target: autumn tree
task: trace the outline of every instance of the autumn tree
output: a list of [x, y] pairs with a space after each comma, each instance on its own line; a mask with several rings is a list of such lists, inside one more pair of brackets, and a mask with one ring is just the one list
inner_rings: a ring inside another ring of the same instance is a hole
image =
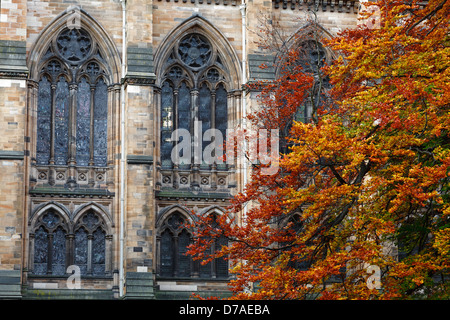
[[[449, 127], [450, 86], [449, 31], [450, 1], [430, 0], [426, 6], [419, 1], [382, 0], [374, 2], [376, 16], [365, 16], [366, 22], [376, 18], [378, 23], [362, 24], [354, 29], [344, 31], [332, 39], [325, 39], [313, 18], [292, 46], [278, 52], [276, 64], [279, 71], [276, 81], [255, 84], [260, 92], [262, 108], [251, 113], [248, 120], [255, 127], [288, 129], [288, 134], [282, 135], [286, 148], [281, 150], [280, 169], [275, 175], [262, 174], [263, 165], [256, 162], [252, 164], [251, 178], [244, 191], [235, 197], [227, 213], [220, 217], [198, 216], [193, 226], [194, 240], [189, 253], [206, 262], [219, 257], [229, 259], [234, 277], [229, 283], [235, 299], [372, 299], [449, 298], [450, 234], [449, 180], [450, 150]], [[229, 242], [211, 256], [206, 249], [220, 238]], [[327, 64], [326, 52], [334, 52], [338, 58]]]

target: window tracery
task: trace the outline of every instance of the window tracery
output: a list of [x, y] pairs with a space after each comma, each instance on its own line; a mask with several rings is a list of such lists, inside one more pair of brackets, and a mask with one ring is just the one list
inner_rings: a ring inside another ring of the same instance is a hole
[[[173, 131], [177, 129], [187, 129], [194, 136], [193, 121], [201, 121], [201, 140], [208, 129], [219, 129], [225, 139], [228, 117], [228, 99], [226, 70], [222, 64], [219, 52], [214, 48], [206, 37], [198, 33], [190, 33], [182, 38], [167, 59], [165, 63], [166, 71], [163, 76], [161, 90], [161, 163], [164, 168], [172, 168], [171, 151], [176, 143], [182, 142], [181, 138], [175, 143], [170, 139]], [[180, 167], [187, 168], [192, 168], [194, 160]], [[202, 142], [202, 151], [207, 146], [208, 142]], [[202, 167], [206, 170], [207, 164], [201, 163]]]
[[80, 269], [81, 275], [104, 276], [107, 272], [106, 264], [107, 246], [106, 226], [103, 221], [93, 210], [89, 210], [78, 220], [69, 222], [63, 219], [62, 216], [53, 209], [48, 209], [36, 222], [33, 229], [35, 231], [31, 235], [31, 247], [33, 251], [33, 259], [31, 269], [33, 275], [54, 275], [61, 276], [66, 274], [67, 267], [72, 264], [77, 265]]
[[[80, 167], [107, 167], [107, 141], [108, 93], [109, 73], [106, 68], [100, 50], [87, 31], [83, 29], [65, 29], [61, 31], [51, 43], [46, 53], [42, 58], [38, 83], [36, 158], [36, 166], [52, 166], [65, 167], [70, 165]], [[63, 178], [68, 178], [68, 174], [64, 174]], [[50, 185], [56, 183], [49, 180]]]
[[[228, 263], [226, 259], [222, 257], [214, 260], [204, 265], [197, 261], [193, 261], [191, 257], [187, 254], [188, 248], [191, 242], [191, 235], [185, 225], [186, 219], [178, 212], [174, 212], [167, 217], [159, 229], [159, 234], [158, 238], [159, 244], [159, 260], [158, 275], [163, 278], [196, 278], [223, 279], [228, 277]], [[214, 241], [208, 253], [213, 254], [223, 246], [229, 243], [224, 237]]]

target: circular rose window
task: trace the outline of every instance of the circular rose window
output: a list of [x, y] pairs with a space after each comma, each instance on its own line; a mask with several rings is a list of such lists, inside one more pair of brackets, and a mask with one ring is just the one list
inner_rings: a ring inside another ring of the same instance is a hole
[[190, 34], [181, 40], [178, 48], [178, 52], [180, 56], [181, 61], [190, 67], [195, 68], [200, 68], [204, 66], [209, 60], [211, 56], [211, 46], [207, 39], [203, 36], [199, 34]]
[[56, 42], [58, 50], [61, 56], [72, 63], [77, 63], [85, 59], [88, 55], [90, 51], [91, 47], [91, 40], [87, 32], [81, 29], [77, 29], [67, 29], [62, 32], [58, 37]]

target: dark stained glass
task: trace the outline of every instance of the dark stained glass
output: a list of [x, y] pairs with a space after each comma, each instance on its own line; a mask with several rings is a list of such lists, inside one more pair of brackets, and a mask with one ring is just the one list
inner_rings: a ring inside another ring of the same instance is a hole
[[227, 101], [227, 92], [221, 83], [216, 90], [215, 101], [215, 128], [219, 130], [222, 134], [224, 143], [226, 140], [226, 134], [228, 114]]
[[177, 231], [184, 223], [184, 219], [178, 214], [174, 214], [168, 219], [167, 224], [173, 229], [171, 230]]
[[[191, 113], [191, 95], [190, 90], [184, 81], [180, 86], [178, 94], [178, 128], [183, 129], [190, 131]], [[187, 163], [182, 165], [181, 163], [180, 168], [186, 168], [190, 165]], [[183, 137], [180, 137], [178, 142], [182, 142]], [[180, 149], [180, 159], [183, 155]]]
[[[108, 92], [106, 82], [102, 78], [92, 87], [88, 79], [94, 79], [101, 73], [105, 71], [96, 61], [90, 61], [85, 68], [81, 63], [96, 54], [101, 55], [92, 51], [93, 45], [91, 36], [84, 29], [74, 29], [64, 29], [53, 42], [57, 51], [56, 53], [66, 61], [70, 63], [72, 72], [68, 72], [61, 62], [53, 58], [49, 60], [41, 71], [51, 75], [54, 79], [58, 76], [56, 83], [43, 76], [40, 82], [38, 93], [37, 139], [36, 158], [37, 164], [46, 165], [53, 159], [56, 165], [67, 165], [69, 153], [69, 142], [75, 144], [75, 157], [78, 166], [87, 166], [93, 164], [97, 166], [107, 166], [107, 120]], [[77, 84], [76, 99], [72, 100], [71, 91], [69, 94], [69, 84], [71, 77], [81, 72], [82, 77]], [[76, 100], [75, 113], [71, 114], [71, 102]], [[76, 130], [76, 135], [71, 137], [69, 130]], [[94, 88], [94, 102], [92, 98], [92, 88]], [[90, 110], [93, 104], [95, 110]], [[47, 54], [43, 59], [49, 58]], [[66, 79], [61, 75], [65, 73]], [[56, 85], [52, 89], [52, 84]]]
[[180, 87], [179, 89], [178, 96], [178, 128], [182, 128], [187, 130], [190, 131], [191, 105], [191, 97], [190, 90], [187, 86], [185, 82], [183, 82]]
[[48, 252], [48, 232], [42, 226], [35, 232], [34, 247], [34, 268], [33, 273], [39, 275], [43, 275], [47, 274]]
[[[218, 257], [220, 258], [216, 258], [215, 262], [216, 264], [216, 277], [219, 278], [227, 278], [228, 276], [228, 263], [226, 259], [222, 257]], [[223, 236], [216, 241], [215, 248], [216, 252], [220, 250], [221, 250], [222, 246], [226, 246], [229, 242]]]
[[96, 214], [92, 211], [90, 211], [86, 214], [85, 214], [82, 220], [85, 225], [91, 230], [96, 226], [99, 221], [99, 219]]
[[166, 229], [161, 235], [160, 246], [160, 272], [161, 276], [172, 277], [174, 269], [174, 255], [173, 240], [172, 235], [169, 230]]
[[303, 42], [298, 48], [299, 54], [298, 58], [294, 61], [292, 61], [292, 67], [296, 66], [300, 66], [304, 72], [318, 74], [320, 70], [324, 65], [325, 60], [326, 56], [325, 51], [322, 45], [316, 41], [312, 40], [308, 40]]
[[[206, 263], [208, 264], [201, 264], [200, 262], [200, 277], [203, 278], [210, 278], [212, 277], [211, 262]], [[211, 248], [210, 248], [204, 253], [210, 254], [211, 250]]]
[[186, 254], [188, 249], [186, 248], [189, 246], [190, 242], [190, 237], [189, 233], [185, 230], [183, 230], [178, 236], [178, 276], [183, 277], [189, 277], [191, 272], [191, 261], [190, 256]]
[[[201, 120], [202, 126], [202, 137], [207, 130], [211, 128], [211, 93], [209, 89], [206, 84], [203, 84], [200, 89], [199, 91], [199, 95], [198, 118], [200, 122]], [[206, 147], [207, 143], [203, 143], [203, 151], [205, 147]]]
[[55, 139], [54, 148], [55, 164], [63, 165], [67, 165], [68, 156], [69, 112], [69, 91], [68, 84], [64, 77], [60, 77], [56, 87], [55, 110]]
[[101, 275], [105, 273], [105, 233], [99, 228], [93, 233], [92, 256], [92, 270], [94, 275]]
[[94, 97], [95, 104], [94, 107], [94, 164], [97, 166], [107, 166], [107, 95], [107, 86], [103, 79], [100, 79], [96, 85]]
[[60, 221], [60, 217], [55, 213], [51, 210], [49, 210], [42, 219], [42, 220], [49, 229], [54, 228]]
[[66, 270], [66, 266], [65, 262], [66, 258], [66, 248], [65, 231], [60, 227], [53, 233], [52, 264], [52, 275], [64, 275]]
[[56, 61], [57, 60], [53, 60], [49, 62], [47, 66], [47, 71], [54, 75], [57, 75], [61, 70], [61, 66], [60, 62]]
[[74, 264], [80, 267], [80, 272], [82, 275], [87, 274], [88, 252], [88, 235], [87, 231], [83, 228], [81, 228], [76, 231], [75, 236], [74, 260]]
[[91, 101], [90, 85], [84, 76], [78, 84], [77, 103], [76, 133], [76, 160], [78, 165], [82, 166], [86, 166], [89, 164], [90, 154], [90, 132], [91, 128], [90, 121], [90, 107]]
[[171, 156], [172, 146], [171, 137], [173, 125], [173, 89], [171, 85], [166, 81], [163, 85], [161, 93], [161, 153], [161, 157], [162, 165], [171, 165]]
[[38, 164], [48, 164], [50, 157], [50, 152], [51, 122], [51, 113], [52, 103], [51, 88], [51, 84], [45, 76], [39, 82], [38, 96], [37, 117], [37, 139], [36, 160]]

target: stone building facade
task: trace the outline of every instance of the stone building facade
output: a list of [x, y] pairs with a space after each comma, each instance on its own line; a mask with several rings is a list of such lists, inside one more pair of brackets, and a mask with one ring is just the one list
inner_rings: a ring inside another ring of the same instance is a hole
[[[246, 0], [241, 3], [234, 0], [73, 0], [30, 1], [26, 0], [1, 0], [0, 24], [0, 297], [27, 298], [187, 298], [193, 292], [204, 294], [227, 294], [228, 265], [226, 261], [216, 261], [204, 266], [184, 255], [191, 234], [180, 226], [191, 218], [190, 211], [218, 215], [223, 214], [231, 196], [242, 189], [245, 178], [242, 163], [228, 164], [201, 162], [173, 164], [170, 157], [173, 144], [169, 139], [175, 128], [189, 131], [215, 129], [225, 133], [227, 129], [240, 127], [245, 109], [256, 102], [256, 94], [244, 91], [242, 86], [248, 81], [274, 79], [274, 70], [258, 68], [263, 63], [269, 63], [274, 59], [258, 46], [258, 25], [262, 14], [279, 24], [287, 34], [293, 35], [302, 27], [298, 19], [313, 10], [324, 30], [332, 36], [342, 29], [356, 26], [360, 5], [358, 1], [340, 0], [301, 1], [293, 0]], [[197, 129], [195, 120], [203, 121]]]

